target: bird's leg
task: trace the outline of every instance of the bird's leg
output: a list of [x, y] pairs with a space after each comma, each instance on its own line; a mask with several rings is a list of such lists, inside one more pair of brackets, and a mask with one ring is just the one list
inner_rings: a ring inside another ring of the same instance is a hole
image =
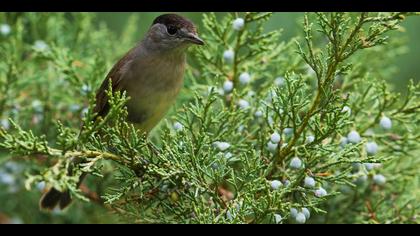
[[155, 155], [159, 155], [160, 153], [158, 148], [151, 142], [147, 142], [147, 146], [149, 147], [149, 151], [150, 149]]

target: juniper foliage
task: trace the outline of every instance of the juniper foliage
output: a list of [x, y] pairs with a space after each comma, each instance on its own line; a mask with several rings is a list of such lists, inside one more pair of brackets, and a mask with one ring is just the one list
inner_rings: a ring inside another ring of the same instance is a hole
[[[266, 32], [264, 26], [272, 13], [228, 13], [220, 19], [213, 13], [204, 14], [200, 34], [207, 43], [206, 47], [193, 49], [184, 91], [177, 107], [150, 138], [145, 138], [130, 124], [126, 122], [125, 94], [109, 89], [111, 111], [102, 119], [93, 121], [94, 94], [105, 73], [115, 58], [115, 52], [124, 52], [123, 46], [133, 42], [135, 28], [130, 23], [119, 40], [102, 24], [98, 29], [92, 24], [93, 14], [3, 14], [14, 31], [1, 39], [0, 82], [0, 112], [3, 126], [0, 131], [0, 146], [5, 154], [0, 161], [9, 164], [12, 158], [25, 163], [25, 188], [29, 190], [41, 182], [60, 190], [69, 189], [74, 198], [99, 204], [126, 222], [145, 223], [297, 223], [294, 209], [305, 214], [304, 207], [310, 211], [303, 221], [317, 223], [418, 223], [419, 202], [419, 134], [419, 84], [411, 81], [404, 95], [393, 92], [389, 79], [397, 74], [392, 61], [405, 51], [405, 46], [399, 36], [400, 23], [413, 13], [313, 13], [303, 16], [302, 34], [287, 42], [281, 42], [281, 30]], [[82, 172], [97, 176], [81, 189], [75, 187]], [[245, 19], [243, 29], [233, 29], [231, 23], [238, 17]], [[381, 127], [380, 120], [385, 116], [392, 120], [392, 129]], [[249, 82], [240, 81], [239, 76], [246, 71], [251, 77]], [[226, 50], [233, 50], [233, 60], [222, 57]], [[226, 81], [232, 81], [233, 89], [222, 89]], [[366, 142], [374, 142], [380, 147], [372, 151]], [[270, 138], [273, 133], [280, 133], [280, 141]], [[66, 175], [70, 165], [74, 165], [72, 176]], [[39, 37], [46, 41], [33, 41]]]

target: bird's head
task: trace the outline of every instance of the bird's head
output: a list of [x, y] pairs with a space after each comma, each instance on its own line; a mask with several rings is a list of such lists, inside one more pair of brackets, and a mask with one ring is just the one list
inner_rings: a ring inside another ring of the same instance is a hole
[[199, 45], [204, 45], [204, 41], [198, 37], [197, 31], [195, 25], [188, 19], [179, 15], [175, 14], [165, 14], [157, 17], [154, 21], [147, 34], [146, 38], [154, 49], [158, 49], [160, 51], [169, 51], [173, 50], [182, 51], [194, 44]]

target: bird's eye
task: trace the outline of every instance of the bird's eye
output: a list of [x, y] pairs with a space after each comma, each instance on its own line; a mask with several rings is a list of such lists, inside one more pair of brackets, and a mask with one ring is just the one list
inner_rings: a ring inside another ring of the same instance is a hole
[[178, 29], [174, 26], [168, 26], [167, 29], [168, 34], [171, 35], [175, 35], [177, 33]]

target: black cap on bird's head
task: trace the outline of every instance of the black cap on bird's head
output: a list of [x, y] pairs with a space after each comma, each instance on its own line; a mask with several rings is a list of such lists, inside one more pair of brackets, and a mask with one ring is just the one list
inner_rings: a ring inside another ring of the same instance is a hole
[[197, 33], [195, 25], [188, 19], [179, 15], [175, 14], [165, 14], [158, 16], [153, 22], [153, 24], [159, 23], [164, 25], [167, 27], [173, 27], [179, 29], [184, 28], [191, 32]]
[[204, 45], [204, 41], [198, 37], [196, 28], [194, 24], [188, 19], [182, 16], [175, 14], [164, 14], [159, 16], [153, 21], [152, 28], [157, 25], [163, 26], [165, 28], [165, 32], [170, 39], [177, 40], [183, 40], [187, 42], [200, 45]]

